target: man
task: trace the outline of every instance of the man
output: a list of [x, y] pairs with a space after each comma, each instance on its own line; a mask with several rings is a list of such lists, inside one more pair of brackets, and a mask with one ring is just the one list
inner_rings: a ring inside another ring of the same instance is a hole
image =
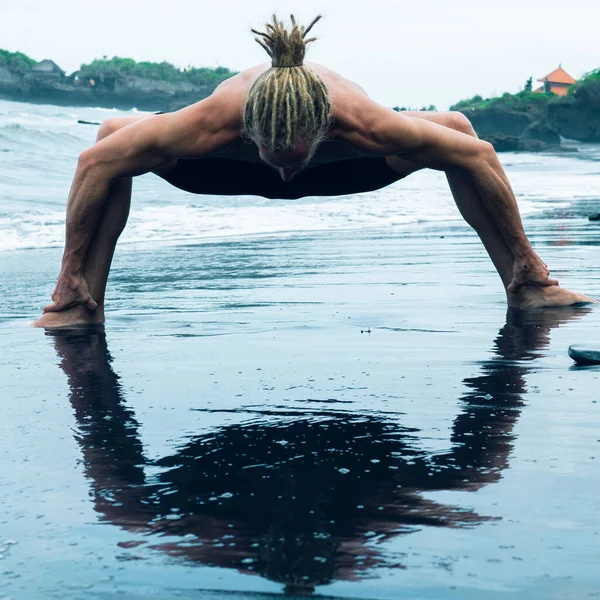
[[397, 113], [373, 102], [360, 87], [319, 64], [304, 64], [306, 46], [315, 39], [306, 37], [320, 16], [307, 27], [298, 26], [293, 18], [289, 29], [275, 18], [256, 39], [270, 56], [272, 63], [247, 70], [221, 84], [209, 98], [174, 113], [150, 116], [108, 119], [100, 128], [97, 143], [80, 155], [67, 206], [66, 243], [58, 283], [43, 317], [34, 325], [56, 327], [104, 321], [104, 293], [116, 242], [126, 223], [130, 204], [132, 177], [152, 171], [179, 188], [198, 194], [254, 194], [270, 198], [296, 198], [308, 195], [338, 195], [378, 189], [425, 167], [445, 171], [455, 200], [465, 220], [477, 231], [502, 280], [510, 307], [541, 307], [590, 302], [589, 298], [560, 288], [525, 236], [513, 191], [491, 144], [478, 139], [468, 120], [461, 113]]

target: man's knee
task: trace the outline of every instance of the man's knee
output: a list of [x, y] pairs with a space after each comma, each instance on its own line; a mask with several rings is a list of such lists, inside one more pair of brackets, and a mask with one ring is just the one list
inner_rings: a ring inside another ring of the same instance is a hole
[[452, 112], [448, 113], [447, 117], [449, 122], [448, 126], [457, 131], [464, 133], [473, 137], [478, 137], [469, 119], [462, 113], [455, 111]]

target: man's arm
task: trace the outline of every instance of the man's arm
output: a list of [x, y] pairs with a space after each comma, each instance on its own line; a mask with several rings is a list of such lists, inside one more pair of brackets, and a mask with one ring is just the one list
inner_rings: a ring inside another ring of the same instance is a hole
[[548, 269], [533, 250], [525, 234], [516, 201], [509, 182], [491, 144], [473, 137], [425, 120], [412, 118], [387, 109], [367, 99], [360, 99], [352, 111], [344, 110], [342, 119], [336, 119], [339, 134], [353, 145], [372, 155], [386, 156], [397, 155], [428, 168], [447, 171], [460, 170], [468, 175], [486, 208], [495, 221], [515, 259], [512, 282], [507, 291], [516, 291], [525, 284], [542, 285], [557, 285], [557, 281], [548, 279]]
[[83, 152], [80, 156], [68, 199], [66, 223], [66, 241], [58, 283], [52, 296], [53, 304], [45, 307], [44, 312], [62, 311], [76, 304], [84, 304], [91, 312], [98, 306], [90, 294], [82, 273], [87, 251], [101, 215], [104, 204], [111, 185], [115, 180], [147, 173], [179, 157], [200, 156], [215, 151], [239, 136], [238, 113], [232, 105], [231, 96], [217, 93], [204, 101], [175, 113], [152, 116], [122, 128]]

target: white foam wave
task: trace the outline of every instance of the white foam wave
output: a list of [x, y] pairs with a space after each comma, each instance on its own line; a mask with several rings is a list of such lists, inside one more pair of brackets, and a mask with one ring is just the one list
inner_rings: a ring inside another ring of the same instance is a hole
[[[307, 199], [301, 202], [269, 202], [253, 198], [240, 198], [235, 206], [194, 203], [183, 205], [151, 205], [132, 210], [129, 222], [120, 243], [144, 246], [148, 244], [183, 244], [222, 239], [254, 237], [274, 237], [310, 233], [377, 228], [386, 229], [416, 223], [461, 221], [461, 217], [449, 197], [425, 210], [420, 202], [408, 201], [394, 193], [378, 193], [328, 199]], [[63, 247], [64, 241], [64, 211], [48, 210], [0, 216], [0, 251], [33, 248]], [[522, 214], [526, 216], [542, 212], [549, 207], [546, 203], [525, 201], [521, 204]]]

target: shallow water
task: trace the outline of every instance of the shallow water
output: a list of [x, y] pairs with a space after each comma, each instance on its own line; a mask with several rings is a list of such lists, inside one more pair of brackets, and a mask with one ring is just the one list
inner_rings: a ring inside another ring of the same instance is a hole
[[[598, 342], [600, 312], [595, 307], [507, 313], [499, 281], [474, 234], [458, 221], [444, 222], [447, 196], [436, 198], [443, 181], [422, 177], [421, 194], [432, 193], [436, 218], [423, 223], [340, 225], [338, 207], [354, 210], [351, 199], [335, 200], [326, 228], [261, 235], [257, 224], [249, 235], [227, 234], [217, 239], [177, 237], [174, 227], [154, 246], [132, 237], [119, 247], [109, 283], [107, 329], [50, 333], [25, 327], [45, 303], [54, 283], [61, 252], [59, 242], [33, 243], [46, 228], [39, 224], [0, 256], [0, 598], [28, 599], [273, 597], [282, 593], [372, 599], [591, 598], [600, 589], [599, 556], [600, 367], [575, 368], [565, 352], [570, 343]], [[525, 224], [538, 250], [564, 285], [600, 297], [599, 228], [585, 216], [598, 205], [596, 150], [589, 148], [584, 156], [505, 156], [511, 178], [529, 191], [533, 208]], [[166, 210], [167, 203], [186, 197], [219, 222], [218, 204], [174, 193], [163, 205], [139, 192], [140, 212]], [[1, 172], [2, 209], [12, 228], [27, 197], [10, 198]], [[66, 168], [36, 211], [58, 212]], [[408, 181], [395, 205], [400, 217], [409, 216], [418, 180]], [[394, 211], [383, 196], [357, 200], [357, 210]], [[292, 214], [329, 209], [326, 201], [287, 204]], [[232, 206], [255, 210], [260, 200], [237, 199]], [[44, 186], [36, 179], [27, 195], [43, 198]], [[158, 198], [162, 192], [150, 178], [146, 184]], [[146, 213], [147, 227], [161, 228]]]

